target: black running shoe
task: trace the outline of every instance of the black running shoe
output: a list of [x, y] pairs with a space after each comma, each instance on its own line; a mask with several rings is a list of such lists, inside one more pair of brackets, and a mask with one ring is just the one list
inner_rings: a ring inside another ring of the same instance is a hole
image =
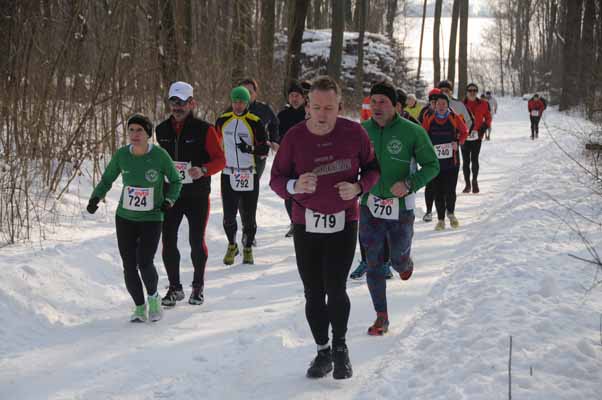
[[306, 375], [309, 378], [321, 378], [327, 375], [331, 371], [333, 370], [333, 363], [331, 351], [330, 347], [323, 350], [319, 350], [317, 355], [311, 363]]
[[204, 299], [203, 288], [193, 288], [188, 302], [192, 305], [201, 305], [204, 303]]
[[334, 364], [333, 378], [338, 380], [339, 379], [347, 379], [352, 377], [353, 372], [348, 353], [348, 349], [346, 345], [338, 345], [332, 352], [332, 356]]
[[174, 287], [170, 286], [166, 294], [162, 299], [161, 304], [166, 307], [171, 307], [175, 306], [177, 301], [183, 300], [185, 296], [184, 292], [181, 286], [179, 287]]

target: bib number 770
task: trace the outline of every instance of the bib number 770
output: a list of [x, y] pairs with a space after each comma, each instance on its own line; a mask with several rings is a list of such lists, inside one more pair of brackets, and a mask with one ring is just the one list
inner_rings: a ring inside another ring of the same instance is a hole
[[342, 231], [345, 225], [345, 210], [335, 214], [323, 214], [306, 208], [305, 223], [306, 221], [306, 231], [313, 233], [334, 233]]
[[395, 198], [382, 199], [371, 194], [368, 197], [367, 205], [371, 212], [371, 213], [375, 218], [391, 220], [399, 220], [399, 200]]

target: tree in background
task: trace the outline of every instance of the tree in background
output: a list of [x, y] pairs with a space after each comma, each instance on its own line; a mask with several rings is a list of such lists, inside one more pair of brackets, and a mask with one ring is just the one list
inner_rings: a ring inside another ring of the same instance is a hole
[[436, 0], [435, 5], [434, 23], [433, 32], [433, 57], [434, 77], [433, 77], [435, 86], [441, 79], [441, 72], [440, 49], [440, 34], [441, 22], [442, 4], [442, 0]]
[[449, 57], [447, 79], [453, 83], [455, 82], [456, 68], [457, 39], [458, 25], [460, 5], [460, 0], [453, 0], [451, 26], [450, 30], [449, 53], [448, 51]]
[[344, 14], [345, 0], [332, 0], [333, 15], [332, 20], [330, 54], [327, 67], [328, 75], [336, 80], [340, 80], [343, 49], [344, 30], [345, 26]]
[[468, 83], [468, 67], [467, 50], [468, 26], [469, 4], [469, 0], [460, 0], [460, 32], [459, 47], [458, 70], [458, 77], [457, 94], [460, 99], [465, 97], [466, 91], [466, 87]]

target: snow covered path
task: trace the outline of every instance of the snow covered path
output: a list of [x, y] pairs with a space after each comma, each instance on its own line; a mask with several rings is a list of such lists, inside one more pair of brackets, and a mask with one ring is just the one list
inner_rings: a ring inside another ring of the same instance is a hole
[[[602, 349], [599, 330], [601, 305], [600, 289], [586, 296], [584, 287], [591, 284], [594, 269], [567, 257], [567, 253], [585, 255], [580, 242], [553, 213], [564, 214], [549, 194], [564, 203], [583, 200], [588, 191], [574, 181], [573, 168], [542, 130], [539, 141], [531, 142], [524, 101], [504, 98], [494, 122], [493, 141], [484, 143], [481, 154], [481, 195], [458, 195], [457, 213], [462, 227], [435, 234], [433, 224], [422, 223], [423, 199], [419, 200], [413, 252], [416, 268], [411, 281], [393, 280], [388, 283], [391, 333], [378, 339], [364, 334], [374, 316], [365, 282], [349, 282], [352, 309], [347, 340], [355, 375], [350, 381], [309, 380], [303, 375], [316, 350], [305, 320], [302, 288], [296, 269], [292, 241], [283, 237], [288, 225], [282, 201], [267, 188], [268, 174], [264, 175], [258, 215], [259, 232], [255, 266], [222, 266], [221, 259], [226, 248], [218, 181], [214, 181], [208, 236], [209, 255], [204, 306], [196, 307], [183, 302], [164, 313], [164, 320], [155, 324], [127, 323], [132, 304], [123, 284], [121, 265], [115, 241], [113, 215], [119, 188], [113, 188], [109, 202], [96, 214], [63, 221], [66, 226], [41, 248], [22, 245], [0, 249], [0, 267], [4, 273], [0, 285], [0, 399], [277, 399], [507, 399], [508, 336], [514, 337], [513, 396], [525, 399], [598, 399], [602, 391]], [[192, 277], [185, 225], [181, 231], [182, 281], [186, 285]], [[83, 209], [90, 187], [84, 185], [65, 200]], [[546, 117], [547, 123], [556, 127], [568, 124], [566, 117], [551, 111]], [[168, 283], [158, 250], [156, 264], [160, 272], [160, 289]], [[561, 140], [573, 154], [578, 154], [576, 141], [565, 135]], [[601, 243], [600, 232], [594, 232], [595, 244]], [[583, 204], [589, 213], [601, 212]]]

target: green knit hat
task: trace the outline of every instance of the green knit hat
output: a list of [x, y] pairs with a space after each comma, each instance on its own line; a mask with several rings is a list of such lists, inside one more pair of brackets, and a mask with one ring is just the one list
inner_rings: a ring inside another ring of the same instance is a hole
[[250, 101], [250, 97], [251, 97], [249, 92], [248, 89], [242, 86], [238, 86], [238, 87], [233, 88], [230, 94], [231, 101], [234, 102], [241, 101], [248, 104]]

